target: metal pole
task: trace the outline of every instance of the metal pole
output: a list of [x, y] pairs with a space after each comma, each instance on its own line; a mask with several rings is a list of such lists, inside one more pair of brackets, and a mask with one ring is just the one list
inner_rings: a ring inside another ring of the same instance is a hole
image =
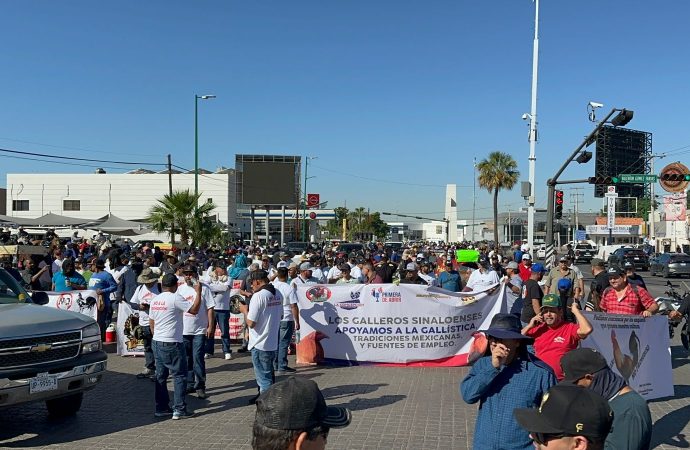
[[[656, 182], [651, 183], [650, 190], [650, 212], [651, 212], [649, 220], [650, 224], [649, 236], [649, 240], [654, 239], [655, 244], [654, 253], [658, 252], [656, 250], [655, 227], [655, 214], [656, 208], [654, 207], [655, 203], [655, 186]], [[657, 155], [652, 155], [650, 168], [652, 174], [655, 174], [654, 169], [654, 157]]]
[[285, 243], [285, 212], [286, 208], [284, 204], [281, 207], [281, 213], [280, 234], [280, 243], [281, 247], [284, 247]]
[[474, 241], [475, 231], [475, 217], [476, 195], [476, 156], [473, 159], [473, 200], [472, 219], [472, 223], [471, 228], [472, 232], [471, 237], [469, 241], [472, 242]]
[[[169, 190], [169, 194], [172, 198], [173, 189], [172, 180], [172, 172], [171, 155], [169, 154], [167, 155], [168, 173]], [[171, 230], [170, 234], [171, 238], [171, 244], [175, 244], [174, 233], [174, 220], [173, 218], [171, 225]]]
[[537, 134], [537, 95], [539, 39], [538, 37], [539, 17], [539, 0], [535, 0], [535, 26], [533, 46], [532, 88], [531, 101], [531, 112], [529, 138], [530, 147], [529, 160], [529, 172], [530, 196], [528, 199], [528, 233], [527, 240], [531, 250], [533, 247], [534, 236], [535, 202], [535, 173], [536, 157], [535, 153]]
[[195, 94], [195, 171], [194, 175], [195, 187], [195, 191], [194, 189], [195, 196], [198, 196], [198, 174], [199, 170], [198, 157], [198, 102], [199, 96]]
[[303, 241], [306, 242], [307, 240], [307, 231], [306, 210], [307, 190], [308, 170], [309, 156], [307, 156], [305, 160], [305, 170], [304, 187], [304, 191], [302, 196], [303, 206], [303, 225], [304, 229], [302, 235], [303, 233]]

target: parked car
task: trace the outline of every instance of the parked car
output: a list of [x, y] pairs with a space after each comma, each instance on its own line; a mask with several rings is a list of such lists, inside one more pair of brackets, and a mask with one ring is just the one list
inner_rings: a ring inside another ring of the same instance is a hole
[[80, 409], [84, 392], [95, 387], [106, 371], [107, 355], [102, 349], [100, 329], [95, 320], [83, 314], [62, 310], [44, 305], [50, 300], [45, 292], [35, 292], [30, 296], [5, 269], [0, 269], [0, 408], [35, 401], [45, 401], [50, 416], [65, 416], [74, 414]]
[[650, 274], [654, 276], [659, 274], [666, 278], [670, 278], [672, 276], [680, 276], [685, 275], [690, 276], [690, 255], [682, 253], [664, 253], [654, 258], [650, 262]]
[[574, 263], [583, 262], [590, 263], [595, 254], [596, 250], [594, 246], [588, 243], [581, 243], [575, 245], [574, 252]]
[[624, 263], [628, 262], [632, 263], [636, 270], [649, 270], [649, 260], [647, 254], [642, 249], [629, 247], [622, 247], [617, 249], [611, 254], [609, 256], [607, 261], [609, 266], [613, 265], [623, 267]]
[[364, 245], [360, 243], [340, 243], [336, 248], [336, 253], [343, 253], [348, 254], [355, 252], [355, 253], [364, 251]]

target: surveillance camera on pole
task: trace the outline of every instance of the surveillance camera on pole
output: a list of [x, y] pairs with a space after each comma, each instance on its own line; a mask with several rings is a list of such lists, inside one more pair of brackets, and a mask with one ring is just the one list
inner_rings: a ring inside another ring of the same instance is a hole
[[602, 103], [594, 102], [595, 101], [590, 101], [587, 108], [588, 110], [589, 121], [594, 122], [596, 121], [596, 115], [595, 113], [596, 109], [601, 108], [604, 106]]

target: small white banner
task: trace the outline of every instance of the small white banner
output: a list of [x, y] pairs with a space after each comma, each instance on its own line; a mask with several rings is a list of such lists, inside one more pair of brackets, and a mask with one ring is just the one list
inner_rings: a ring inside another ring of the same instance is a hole
[[95, 320], [97, 319], [96, 292], [92, 290], [77, 290], [66, 292], [58, 292], [46, 291], [49, 298], [48, 306], [58, 309], [76, 312], [89, 316]]

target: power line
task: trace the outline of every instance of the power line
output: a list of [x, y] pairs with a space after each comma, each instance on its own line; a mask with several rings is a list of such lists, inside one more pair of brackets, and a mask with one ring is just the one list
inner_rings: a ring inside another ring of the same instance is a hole
[[51, 155], [32, 152], [27, 152], [23, 151], [0, 148], [0, 152], [25, 155], [59, 159], [76, 161], [80, 161], [104, 163], [116, 164], [125, 165], [135, 165], [140, 166], [144, 165], [155, 166], [167, 166], [167, 164], [161, 163], [135, 162], [122, 161], [104, 160], [93, 159], [64, 156], [56, 155]]
[[93, 168], [102, 168], [107, 169], [120, 170], [125, 169], [121, 167], [117, 167], [98, 165], [91, 165], [71, 162], [57, 161], [46, 160], [35, 158], [16, 156], [4, 155], [0, 155], [0, 158], [18, 159], [42, 162], [46, 163], [57, 164], [73, 166], [77, 166]]
[[112, 152], [108, 152], [104, 151], [85, 148], [65, 146], [49, 144], [32, 141], [23, 140], [4, 137], [0, 137], [1, 140], [5, 140], [15, 142], [37, 145], [54, 148], [58, 148], [91, 152], [95, 152], [107, 154], [125, 155], [138, 156], [142, 156], [161, 157], [161, 155], [154, 154], [132, 153]]

